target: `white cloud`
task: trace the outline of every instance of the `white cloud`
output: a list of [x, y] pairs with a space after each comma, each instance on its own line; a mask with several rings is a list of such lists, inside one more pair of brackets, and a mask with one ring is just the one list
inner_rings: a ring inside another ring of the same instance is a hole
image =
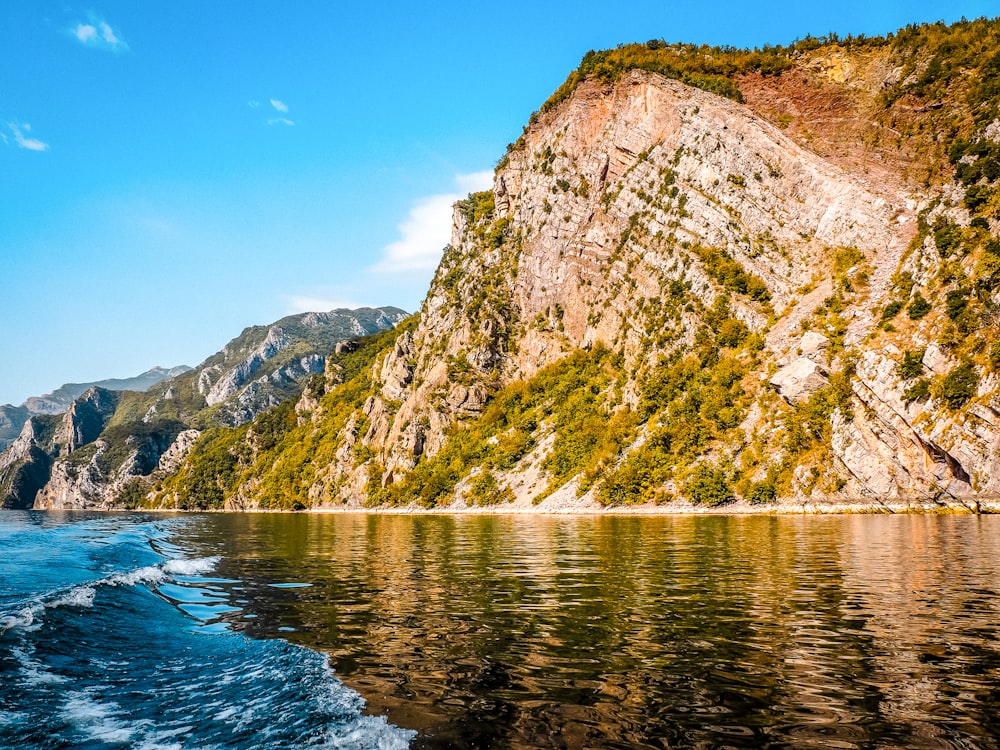
[[81, 43], [89, 47], [115, 52], [128, 51], [128, 45], [113, 29], [108, 23], [101, 19], [91, 16], [88, 23], [79, 23], [74, 27], [70, 29], [70, 33]]
[[457, 194], [441, 194], [419, 199], [411, 209], [408, 217], [398, 228], [401, 238], [383, 248], [383, 258], [373, 267], [374, 271], [391, 273], [434, 269], [439, 261], [443, 247], [447, 244], [450, 233], [452, 206], [461, 196]]
[[255, 109], [259, 107], [260, 106], [260, 102], [252, 99], [247, 102], [249, 108]]
[[283, 102], [279, 100], [275, 99], [269, 99], [270, 103], [275, 110], [282, 113], [287, 113], [289, 110], [288, 106]]
[[455, 176], [455, 182], [461, 190], [467, 193], [483, 191], [492, 188], [494, 179], [494, 172], [490, 170], [466, 174], [460, 174]]
[[275, 119], [270, 119], [266, 122], [269, 126], [278, 125], [295, 126], [295, 121], [285, 118], [277, 118]]
[[443, 249], [450, 239], [453, 209], [453, 204], [468, 193], [484, 189], [492, 185], [493, 172], [486, 171], [456, 175], [454, 181], [465, 193], [448, 193], [428, 196], [415, 201], [406, 220], [397, 227], [401, 238], [383, 248], [383, 258], [370, 269], [375, 272], [392, 273], [433, 270], [439, 262]]
[[[36, 138], [30, 137], [26, 134], [30, 133], [31, 127], [28, 123], [20, 125], [9, 121], [8, 126], [13, 135], [14, 141], [19, 148], [34, 151], [45, 151], [49, 149], [49, 145]], [[3, 138], [5, 143], [9, 142], [5, 134]]]
[[85, 44], [97, 41], [97, 30], [94, 25], [78, 24], [76, 28], [72, 31], [80, 42]]
[[325, 312], [340, 308], [355, 309], [365, 306], [356, 302], [337, 298], [330, 298], [302, 295], [292, 295], [287, 298], [289, 314], [309, 312]]

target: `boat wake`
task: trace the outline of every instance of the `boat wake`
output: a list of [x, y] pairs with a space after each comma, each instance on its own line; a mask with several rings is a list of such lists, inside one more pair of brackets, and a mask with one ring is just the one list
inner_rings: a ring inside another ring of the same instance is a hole
[[[364, 700], [338, 680], [325, 655], [279, 640], [254, 640], [228, 629], [220, 615], [240, 611], [227, 592], [239, 590], [239, 582], [205, 578], [220, 563], [217, 557], [186, 559], [179, 557], [110, 573], [98, 578], [15, 599], [7, 594], [0, 612], [0, 746], [13, 750], [67, 746], [177, 750], [191, 748], [346, 748], [406, 748], [415, 733], [390, 725], [384, 717], [364, 716]], [[120, 559], [136, 559], [136, 554], [123, 554]], [[109, 559], [105, 548], [100, 559]]]

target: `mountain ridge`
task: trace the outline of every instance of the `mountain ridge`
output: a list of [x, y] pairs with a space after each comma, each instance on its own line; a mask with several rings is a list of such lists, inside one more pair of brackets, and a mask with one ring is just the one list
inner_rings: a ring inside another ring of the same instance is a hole
[[74, 401], [91, 388], [96, 387], [114, 391], [135, 390], [144, 391], [161, 381], [193, 369], [185, 365], [168, 368], [155, 366], [140, 374], [129, 378], [112, 378], [84, 383], [65, 383], [51, 393], [29, 397], [19, 406], [8, 404], [0, 405], [0, 451], [6, 449], [17, 437], [29, 416], [47, 414], [51, 415], [65, 413]]

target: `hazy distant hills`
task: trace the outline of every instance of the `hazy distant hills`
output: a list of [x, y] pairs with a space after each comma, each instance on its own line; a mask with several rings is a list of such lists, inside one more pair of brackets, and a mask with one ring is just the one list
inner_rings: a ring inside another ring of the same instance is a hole
[[0, 405], [0, 450], [4, 450], [15, 440], [30, 415], [52, 415], [65, 413], [76, 399], [91, 388], [96, 387], [111, 391], [145, 391], [161, 381], [191, 370], [189, 366], [181, 365], [172, 368], [154, 367], [138, 375], [128, 378], [113, 378], [84, 383], [66, 383], [51, 393], [40, 396], [29, 397], [21, 406]]
[[65, 412], [73, 401], [92, 387], [98, 387], [114, 391], [144, 391], [162, 380], [170, 378], [192, 369], [190, 366], [183, 365], [171, 368], [154, 367], [134, 377], [120, 379], [114, 378], [85, 383], [66, 383], [51, 393], [41, 396], [28, 398], [23, 404], [32, 414], [59, 414]]

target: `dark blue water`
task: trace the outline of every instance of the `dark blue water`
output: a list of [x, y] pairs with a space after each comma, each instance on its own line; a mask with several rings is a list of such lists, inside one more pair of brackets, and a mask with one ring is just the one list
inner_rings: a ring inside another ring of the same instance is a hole
[[150, 750], [229, 748], [407, 748], [414, 733], [390, 725], [384, 718], [363, 715], [363, 699], [340, 682], [323, 654], [279, 639], [254, 640], [226, 625], [239, 616], [245, 603], [240, 580], [213, 577], [218, 557], [193, 557], [175, 541], [194, 519], [136, 515], [43, 514], [28, 512], [0, 512], [0, 748], [140, 748]]

